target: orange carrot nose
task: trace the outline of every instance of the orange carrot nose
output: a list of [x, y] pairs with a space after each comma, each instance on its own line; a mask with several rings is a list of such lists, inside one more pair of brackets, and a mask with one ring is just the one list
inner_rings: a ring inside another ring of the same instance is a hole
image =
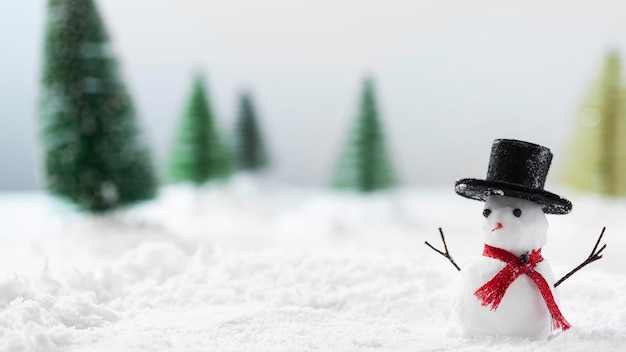
[[503, 227], [502, 223], [498, 222], [495, 227], [491, 230], [493, 232], [497, 230], [502, 229]]

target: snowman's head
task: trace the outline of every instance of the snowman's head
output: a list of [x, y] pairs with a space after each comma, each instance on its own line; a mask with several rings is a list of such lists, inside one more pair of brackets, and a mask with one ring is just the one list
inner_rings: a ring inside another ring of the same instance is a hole
[[540, 205], [534, 202], [528, 200], [503, 196], [492, 195], [487, 198], [483, 212], [484, 220], [482, 227], [482, 236], [484, 243], [494, 247], [502, 248], [515, 254], [521, 254], [531, 250], [537, 249], [545, 245], [547, 238], [548, 223], [545, 215]]

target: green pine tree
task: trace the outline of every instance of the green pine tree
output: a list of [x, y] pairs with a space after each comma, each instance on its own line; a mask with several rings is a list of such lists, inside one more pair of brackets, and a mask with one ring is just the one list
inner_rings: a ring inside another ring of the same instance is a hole
[[76, 203], [83, 209], [93, 212], [103, 212], [139, 201], [152, 198], [156, 194], [157, 184], [150, 155], [138, 128], [133, 104], [120, 75], [118, 64], [112, 53], [111, 46], [104, 24], [92, 0], [49, 0], [47, 17], [39, 114], [45, 159], [46, 182], [49, 190]]
[[176, 141], [174, 146], [169, 169], [170, 175], [173, 180], [179, 182], [189, 181], [199, 185], [207, 181], [224, 179], [231, 175], [232, 169], [231, 155], [222, 138], [216, 125], [216, 121], [208, 100], [203, 76], [197, 75], [194, 80], [192, 89], [186, 105]]
[[626, 194], [626, 118], [625, 91], [621, 81], [620, 59], [617, 51], [612, 51], [607, 56], [599, 77], [594, 81], [576, 120], [576, 129], [566, 156], [560, 179], [566, 184], [580, 190], [615, 196]]
[[362, 192], [370, 192], [395, 186], [396, 179], [388, 153], [374, 93], [374, 82], [368, 79], [364, 82], [359, 111], [342, 154], [336, 168], [333, 183], [335, 188], [356, 190]]
[[245, 93], [240, 96], [239, 109], [236, 124], [236, 147], [238, 168], [245, 171], [259, 171], [268, 165], [268, 159], [264, 144], [263, 139], [258, 126], [257, 117], [250, 94]]

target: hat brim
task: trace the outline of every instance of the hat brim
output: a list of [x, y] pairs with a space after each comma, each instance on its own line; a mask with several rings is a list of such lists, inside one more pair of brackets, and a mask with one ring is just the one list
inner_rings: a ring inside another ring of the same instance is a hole
[[544, 213], [551, 214], [566, 214], [570, 212], [572, 208], [572, 203], [568, 200], [550, 192], [540, 189], [529, 188], [514, 184], [496, 181], [490, 181], [475, 179], [460, 179], [455, 184], [455, 192], [460, 195], [467, 198], [482, 201], [486, 201], [487, 197], [491, 195], [497, 195], [524, 199], [536, 202], [542, 206]]

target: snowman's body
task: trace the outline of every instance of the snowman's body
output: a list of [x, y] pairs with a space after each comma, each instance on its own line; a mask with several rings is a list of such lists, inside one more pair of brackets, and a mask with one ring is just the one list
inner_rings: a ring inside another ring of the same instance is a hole
[[[470, 333], [479, 333], [493, 335], [518, 336], [534, 339], [543, 339], [551, 333], [551, 318], [545, 302], [540, 294], [536, 285], [531, 279], [524, 275], [515, 280], [509, 287], [502, 301], [496, 310], [491, 311], [489, 307], [483, 306], [473, 293], [480, 287], [496, 275], [505, 265], [497, 259], [487, 258], [481, 258], [468, 265], [464, 265], [458, 289], [453, 305], [453, 311], [463, 330]], [[549, 264], [544, 259], [535, 269], [550, 283], [554, 282], [553, 274]]]
[[[544, 339], [551, 334], [551, 316], [546, 304], [536, 284], [526, 275], [521, 275], [510, 285], [497, 309], [491, 310], [489, 306], [483, 306], [474, 293], [483, 285], [493, 278], [506, 264], [500, 260], [487, 257], [481, 257], [470, 263], [464, 265], [458, 287], [453, 303], [453, 311], [462, 329], [467, 332], [495, 335], [520, 336], [535, 339]], [[546, 243], [548, 224], [541, 206], [528, 200], [499, 196], [490, 196], [485, 203], [485, 220], [483, 224], [482, 237], [485, 244], [506, 250], [518, 256], [540, 248]], [[545, 259], [536, 265], [535, 270], [542, 275], [550, 286], [553, 295], [558, 302], [558, 296], [553, 287], [554, 275], [548, 262]]]

